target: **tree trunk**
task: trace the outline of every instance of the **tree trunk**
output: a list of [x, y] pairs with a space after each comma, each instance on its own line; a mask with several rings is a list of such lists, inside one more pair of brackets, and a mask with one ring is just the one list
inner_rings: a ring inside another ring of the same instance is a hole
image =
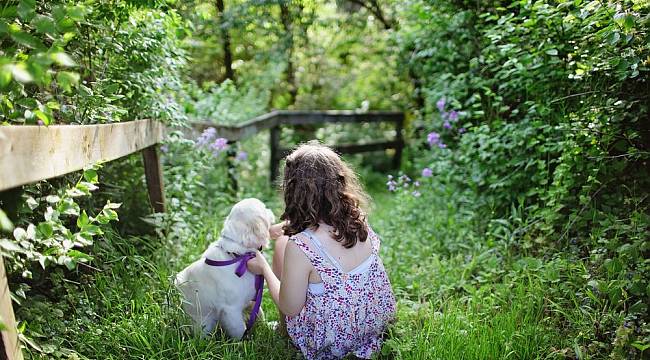
[[225, 79], [234, 80], [234, 72], [232, 66], [232, 62], [231, 41], [228, 29], [226, 25], [225, 16], [225, 8], [223, 0], [216, 0], [216, 6], [218, 11], [220, 31], [221, 31], [224, 57]]
[[298, 89], [297, 88], [293, 59], [294, 40], [293, 31], [293, 23], [291, 13], [289, 7], [289, 0], [279, 2], [281, 19], [285, 32], [285, 45], [287, 66], [285, 72], [286, 79], [288, 84], [288, 90], [290, 97], [289, 102], [289, 106], [293, 106], [295, 103]]

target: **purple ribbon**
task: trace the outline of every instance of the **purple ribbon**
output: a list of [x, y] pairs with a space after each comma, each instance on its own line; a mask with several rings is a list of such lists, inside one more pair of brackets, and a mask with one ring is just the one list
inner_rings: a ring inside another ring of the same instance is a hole
[[[232, 265], [236, 263], [239, 263], [235, 270], [235, 274], [239, 277], [241, 277], [247, 272], [247, 262], [256, 256], [254, 252], [247, 252], [246, 254], [240, 255], [233, 259], [227, 260], [213, 260], [206, 258], [205, 263], [211, 266], [218, 266], [216, 267]], [[255, 287], [256, 293], [254, 298], [255, 302], [246, 326], [246, 332], [251, 329], [258, 315], [261, 305], [263, 291], [264, 277], [261, 275], [255, 275]]]

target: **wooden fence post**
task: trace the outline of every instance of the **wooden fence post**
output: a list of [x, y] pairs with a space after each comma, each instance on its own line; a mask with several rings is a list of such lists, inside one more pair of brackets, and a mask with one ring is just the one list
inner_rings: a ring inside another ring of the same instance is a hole
[[275, 126], [270, 129], [270, 183], [273, 185], [278, 175], [280, 158], [280, 132], [281, 128], [279, 126]]
[[1, 332], [0, 351], [0, 359], [15, 360], [22, 360], [23, 358], [18, 339], [16, 327], [16, 323], [7, 279], [2, 256], [0, 256], [0, 314], [1, 318], [0, 320], [6, 328]]
[[404, 138], [403, 134], [405, 115], [402, 113], [398, 120], [397, 119], [395, 124], [396, 132], [396, 137], [395, 139], [397, 143], [396, 145], [395, 152], [393, 159], [393, 167], [396, 169], [400, 169], [401, 165], [401, 161], [404, 144]]
[[160, 160], [155, 144], [142, 150], [144, 165], [145, 175], [150, 202], [155, 212], [165, 212], [165, 201], [163, 181], [162, 172], [162, 168], [160, 164]]
[[231, 146], [227, 151], [226, 159], [228, 176], [233, 194], [236, 194], [238, 190], [238, 182], [236, 173], [237, 169], [235, 165], [235, 160], [237, 155], [237, 151], [233, 148], [236, 144], [236, 142], [229, 142]]

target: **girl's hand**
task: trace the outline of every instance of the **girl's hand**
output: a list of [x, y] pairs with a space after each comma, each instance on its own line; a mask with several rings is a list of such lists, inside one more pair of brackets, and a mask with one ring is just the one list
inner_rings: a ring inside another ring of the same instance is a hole
[[247, 262], [247, 267], [250, 272], [257, 275], [263, 275], [265, 270], [269, 265], [262, 253], [260, 251], [256, 251], [256, 256]]
[[283, 222], [272, 225], [269, 229], [269, 232], [270, 238], [274, 240], [278, 238], [279, 237], [284, 235], [284, 232], [282, 228], [284, 224], [286, 223]]

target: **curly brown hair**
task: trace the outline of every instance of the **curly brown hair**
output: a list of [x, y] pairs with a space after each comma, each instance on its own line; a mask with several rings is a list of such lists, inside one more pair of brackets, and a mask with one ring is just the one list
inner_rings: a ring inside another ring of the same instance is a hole
[[356, 175], [346, 162], [339, 157], [332, 149], [316, 142], [309, 142], [298, 147], [287, 157], [284, 170], [284, 176], [281, 187], [284, 196], [285, 208], [284, 212], [281, 216], [281, 220], [288, 220], [283, 227], [285, 234], [291, 236], [311, 227], [318, 228], [320, 221], [334, 228], [332, 236], [346, 248], [353, 248], [358, 241], [364, 242], [368, 235], [365, 209], [369, 198], [360, 184]]

